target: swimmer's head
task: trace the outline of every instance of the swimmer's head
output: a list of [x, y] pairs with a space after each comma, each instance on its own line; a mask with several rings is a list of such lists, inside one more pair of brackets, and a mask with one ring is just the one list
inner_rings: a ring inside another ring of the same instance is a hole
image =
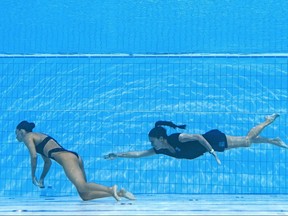
[[174, 129], [177, 128], [185, 129], [186, 127], [186, 125], [175, 125], [173, 122], [169, 121], [158, 121], [155, 123], [155, 127], [151, 130], [150, 131], [148, 135], [153, 138], [158, 138], [163, 137], [164, 139], [168, 138], [166, 129], [161, 126], [168, 126], [174, 128]]
[[23, 129], [24, 130], [27, 132], [32, 132], [33, 128], [35, 128], [35, 124], [31, 122], [30, 124], [28, 121], [22, 121], [17, 125], [16, 129], [19, 130]]
[[30, 123], [26, 121], [23, 121], [21, 122], [17, 125], [15, 133], [16, 135], [16, 139], [20, 142], [22, 142], [23, 141], [26, 134], [32, 132], [32, 131], [35, 126], [35, 124], [34, 123]]
[[167, 137], [167, 130], [164, 128], [160, 126], [156, 126], [158, 127], [153, 127], [155, 128], [151, 129], [148, 135], [149, 137], [154, 138], [158, 138], [162, 137], [166, 139]]

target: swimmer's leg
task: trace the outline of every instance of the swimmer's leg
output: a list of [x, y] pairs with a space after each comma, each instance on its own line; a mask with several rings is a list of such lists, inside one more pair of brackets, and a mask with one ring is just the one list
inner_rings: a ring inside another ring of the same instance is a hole
[[228, 149], [236, 148], [241, 147], [247, 147], [251, 146], [252, 143], [269, 143], [283, 147], [287, 146], [286, 145], [282, 143], [284, 142], [278, 138], [273, 139], [269, 139], [261, 137], [261, 140], [259, 136], [259, 135], [263, 130], [264, 128], [274, 122], [274, 121], [278, 116], [279, 118], [279, 114], [273, 114], [271, 115], [266, 117], [264, 122], [254, 127], [248, 132], [247, 136], [230, 136], [226, 135], [228, 147]]
[[120, 201], [122, 199], [118, 196], [117, 191], [117, 186], [115, 185], [111, 187], [107, 187], [93, 183], [87, 183], [80, 186], [81, 189], [77, 188], [78, 192], [80, 196], [84, 201], [101, 198], [108, 197], [113, 197], [118, 201]]
[[275, 138], [271, 138], [261, 137], [259, 136], [255, 138], [252, 141], [252, 143], [266, 143], [271, 144], [284, 148], [288, 148], [288, 144], [287, 146], [279, 137]]
[[79, 155], [79, 165], [81, 170], [82, 170], [85, 181], [87, 182], [86, 172], [85, 171], [84, 167], [84, 163], [81, 157]]
[[266, 117], [265, 121], [262, 123], [254, 127], [249, 131], [247, 135], [247, 139], [250, 141], [255, 138], [262, 132], [264, 128], [274, 122], [274, 121], [278, 116], [279, 118], [279, 114], [273, 114], [271, 115]]

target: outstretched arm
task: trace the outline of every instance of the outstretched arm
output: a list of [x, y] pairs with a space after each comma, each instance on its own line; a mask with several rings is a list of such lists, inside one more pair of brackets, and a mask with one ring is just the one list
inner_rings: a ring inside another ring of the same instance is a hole
[[179, 135], [179, 140], [180, 142], [197, 141], [206, 148], [208, 152], [214, 156], [218, 164], [221, 164], [221, 162], [218, 157], [216, 153], [212, 147], [206, 139], [200, 134], [187, 134], [183, 133]]
[[145, 151], [134, 151], [119, 153], [109, 153], [109, 154], [104, 156], [105, 159], [114, 159], [118, 157], [125, 158], [137, 158], [151, 156], [156, 154], [153, 148], [150, 149]]

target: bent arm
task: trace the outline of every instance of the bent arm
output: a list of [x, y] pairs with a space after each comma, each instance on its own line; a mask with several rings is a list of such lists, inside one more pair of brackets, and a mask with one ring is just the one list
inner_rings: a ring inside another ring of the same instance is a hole
[[197, 141], [203, 146], [205, 147], [210, 154], [212, 154], [219, 165], [221, 164], [221, 162], [218, 157], [216, 153], [212, 147], [209, 143], [202, 135], [198, 134], [180, 134], [179, 136], [179, 140], [180, 142]]
[[210, 152], [214, 149], [212, 147], [208, 142], [202, 135], [198, 134], [185, 134], [183, 133], [179, 135], [179, 140], [180, 142], [197, 141], [203, 146], [207, 149], [208, 152]]
[[153, 148], [150, 149], [145, 151], [134, 151], [119, 153], [111, 153], [103, 157], [106, 159], [113, 159], [118, 157], [125, 158], [139, 158], [144, 157], [151, 156], [156, 154]]

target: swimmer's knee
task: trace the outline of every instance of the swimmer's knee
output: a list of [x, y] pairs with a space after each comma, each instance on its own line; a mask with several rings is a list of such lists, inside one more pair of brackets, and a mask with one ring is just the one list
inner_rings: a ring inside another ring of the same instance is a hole
[[252, 143], [252, 140], [248, 137], [245, 138], [244, 147], [250, 147]]
[[79, 195], [83, 201], [85, 201], [89, 200], [89, 191], [87, 191], [87, 189], [84, 184], [79, 184], [81, 185], [75, 185], [76, 188]]
[[80, 197], [83, 201], [87, 201], [92, 199], [89, 197], [89, 192], [79, 192], [78, 190], [78, 193]]

